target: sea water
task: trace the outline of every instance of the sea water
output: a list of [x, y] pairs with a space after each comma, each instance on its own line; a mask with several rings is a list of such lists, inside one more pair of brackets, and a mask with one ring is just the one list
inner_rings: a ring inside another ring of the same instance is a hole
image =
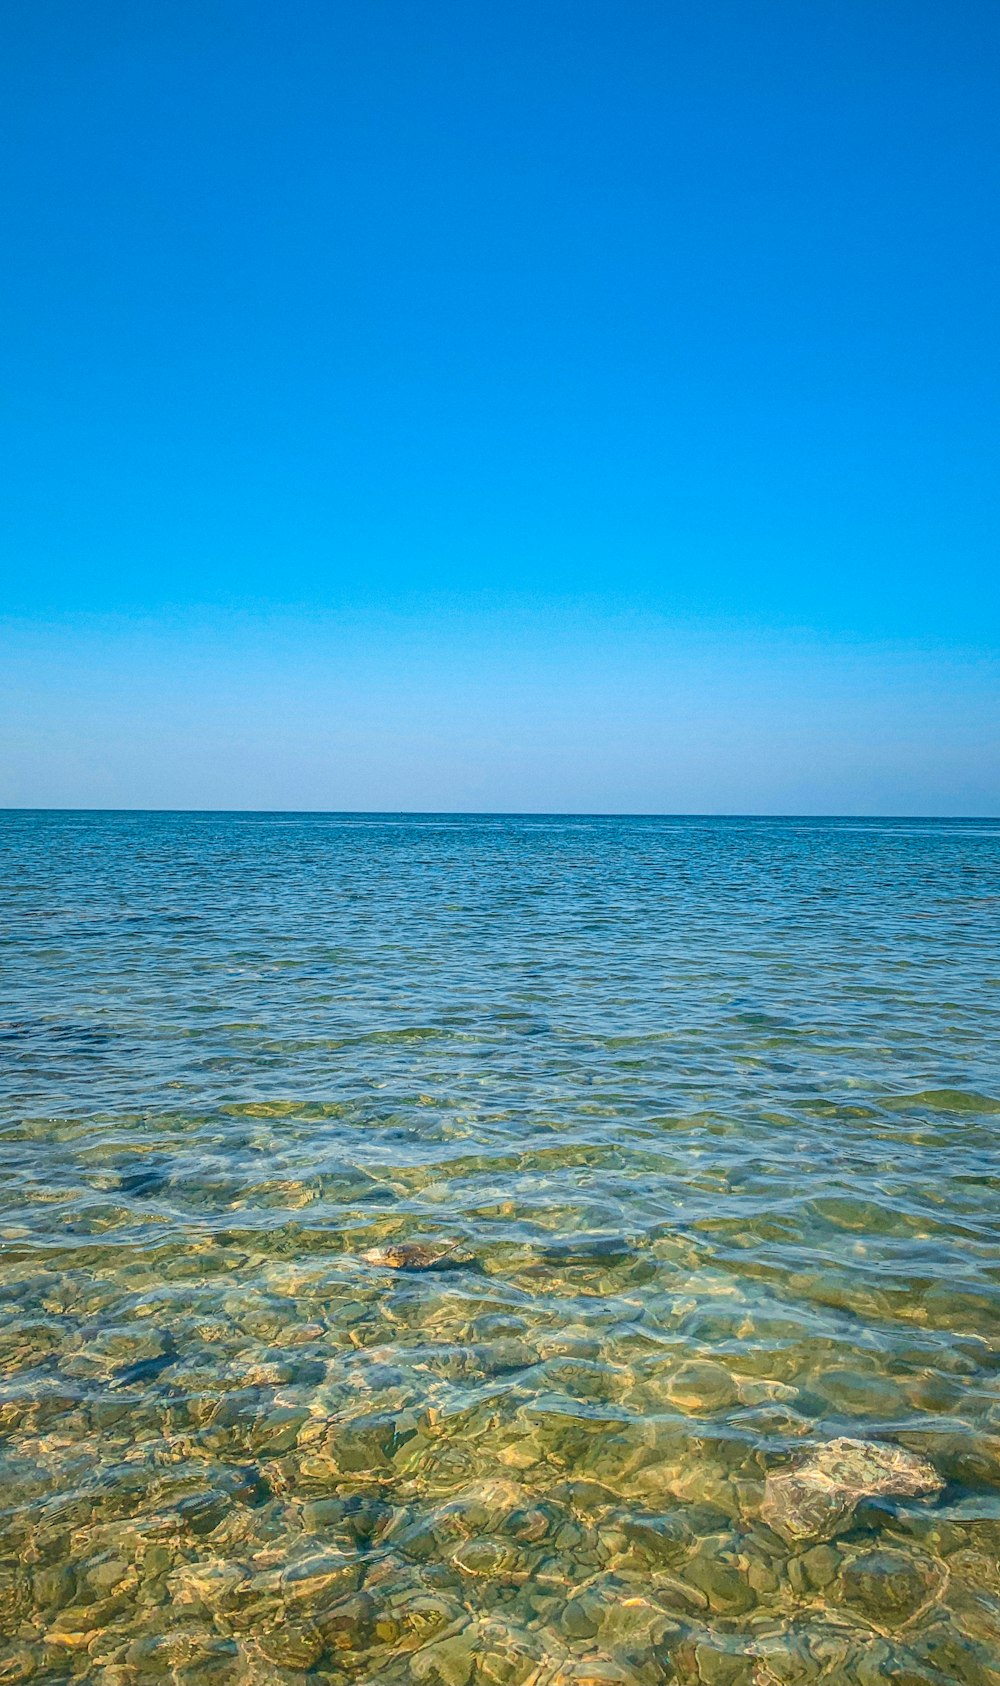
[[[800, 1682], [1000, 1683], [1000, 824], [977, 821], [5, 813], [0, 828], [0, 1682], [420, 1682], [430, 1686], [793, 1686]], [[862, 1470], [888, 1457], [930, 1476], [875, 1491]], [[805, 1520], [778, 1514], [789, 1473], [820, 1497]]]

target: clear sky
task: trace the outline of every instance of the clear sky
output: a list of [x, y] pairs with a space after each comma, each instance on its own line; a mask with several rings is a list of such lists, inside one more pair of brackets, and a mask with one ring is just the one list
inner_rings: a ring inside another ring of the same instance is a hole
[[0, 802], [16, 805], [943, 813], [999, 812], [1000, 6], [989, 0], [521, 0], [18, 0], [6, 9], [0, 76], [2, 231]]

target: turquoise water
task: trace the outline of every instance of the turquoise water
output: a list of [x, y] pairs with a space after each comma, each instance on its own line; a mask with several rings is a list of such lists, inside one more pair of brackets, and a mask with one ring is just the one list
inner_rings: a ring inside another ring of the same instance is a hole
[[[429, 1686], [793, 1685], [800, 1681], [1000, 1684], [1000, 824], [988, 822], [32, 814], [0, 814], [0, 1447], [0, 1681], [425, 1682]], [[907, 1454], [918, 1490], [858, 1491], [850, 1448], [843, 1490], [803, 1534], [775, 1519], [785, 1472], [810, 1472], [842, 1437]]]

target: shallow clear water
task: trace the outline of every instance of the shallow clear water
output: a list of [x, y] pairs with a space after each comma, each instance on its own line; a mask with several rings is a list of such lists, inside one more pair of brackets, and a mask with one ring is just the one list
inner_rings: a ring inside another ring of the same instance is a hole
[[[0, 814], [0, 1635], [0, 1681], [387, 1682], [489, 1686], [858, 1682], [1000, 1682], [1000, 827], [997, 823], [22, 814]], [[803, 1535], [776, 1522], [773, 1484], [844, 1436], [917, 1454], [937, 1484], [918, 1493], [839, 1490]], [[450, 1248], [432, 1269], [395, 1268], [367, 1251], [413, 1240]]]

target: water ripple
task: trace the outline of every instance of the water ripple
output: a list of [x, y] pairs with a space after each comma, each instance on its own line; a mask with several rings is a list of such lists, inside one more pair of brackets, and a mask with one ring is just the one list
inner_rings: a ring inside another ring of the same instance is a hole
[[[0, 1468], [0, 1680], [237, 1683], [313, 1680], [427, 1686], [793, 1686], [806, 1681], [1000, 1684], [1000, 975], [996, 962], [1000, 828], [987, 822], [624, 820], [342, 816], [0, 815]], [[888, 1446], [919, 1484], [866, 1488], [858, 1470]], [[811, 1459], [845, 1459], [824, 1511], [810, 1485]], [[809, 1531], [774, 1523], [788, 1494], [809, 1511]]]

